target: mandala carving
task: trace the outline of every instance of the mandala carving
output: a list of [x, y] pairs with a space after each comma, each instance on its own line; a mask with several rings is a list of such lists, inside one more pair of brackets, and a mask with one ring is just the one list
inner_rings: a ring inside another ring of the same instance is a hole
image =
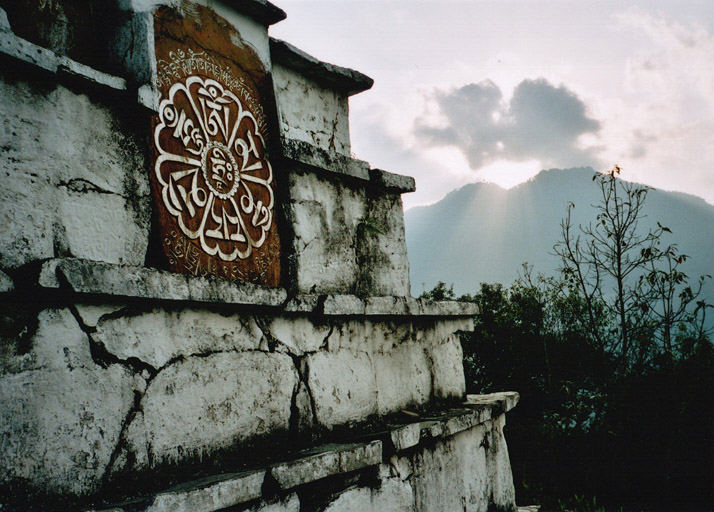
[[184, 236], [196, 241], [202, 251], [225, 262], [245, 259], [265, 243], [273, 223], [274, 202], [273, 171], [265, 153], [266, 144], [259, 122], [249, 108], [246, 102], [216, 80], [194, 75], [172, 84], [165, 98], [159, 105], [158, 118], [154, 132], [154, 141], [157, 152], [154, 171], [163, 204]]

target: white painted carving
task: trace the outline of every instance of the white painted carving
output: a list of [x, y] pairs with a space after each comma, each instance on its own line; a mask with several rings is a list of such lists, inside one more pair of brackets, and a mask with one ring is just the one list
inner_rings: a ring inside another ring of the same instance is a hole
[[154, 169], [166, 209], [176, 219], [181, 232], [191, 239], [198, 240], [203, 251], [224, 261], [249, 258], [253, 248], [262, 246], [272, 223], [274, 200], [272, 185], [272, 168], [264, 155], [265, 141], [260, 132], [257, 120], [236, 95], [215, 80], [190, 75], [185, 81], [172, 85], [166, 98], [159, 104], [159, 121], [154, 132], [154, 142], [159, 154]]

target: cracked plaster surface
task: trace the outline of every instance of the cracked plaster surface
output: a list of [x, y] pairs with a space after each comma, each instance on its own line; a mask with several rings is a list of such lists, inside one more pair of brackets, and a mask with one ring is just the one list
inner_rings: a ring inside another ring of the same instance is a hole
[[[6, 409], [19, 417], [6, 421], [6, 433], [16, 448], [27, 445], [26, 430], [43, 439], [59, 428], [70, 433], [61, 437], [72, 446], [63, 450], [91, 453], [97, 458], [90, 469], [73, 462], [65, 466], [85, 475], [70, 483], [69, 468], [58, 474], [32, 467], [5, 469], [4, 479], [21, 477], [36, 481], [59, 480], [78, 494], [91, 491], [118, 474], [211, 453], [256, 436], [282, 431], [308, 431], [318, 425], [329, 428], [432, 399], [434, 387], [428, 353], [450, 346], [449, 336], [463, 321], [386, 322], [330, 319], [321, 323], [304, 316], [262, 316], [226, 314], [204, 309], [159, 307], [144, 311], [125, 306], [82, 303], [58, 310], [39, 311], [37, 329], [23, 342], [18, 339], [7, 345], [2, 360], [0, 383], [5, 402], [21, 404], [22, 410]], [[63, 399], [63, 419], [46, 418], [41, 426], [24, 412], [37, 409], [50, 396], [36, 386], [51, 387], [54, 378], [67, 397]], [[104, 433], [101, 450], [85, 446], [86, 437], [79, 421], [83, 410], [89, 410], [95, 417], [94, 425]], [[412, 383], [406, 396], [394, 395], [392, 379], [399, 374]], [[31, 377], [36, 390], [28, 397], [21, 391]], [[100, 390], [107, 394], [107, 403], [98, 404]], [[452, 390], [462, 393], [457, 381]], [[58, 466], [45, 461], [47, 469]]]
[[0, 268], [12, 269], [34, 260], [58, 256], [73, 256], [124, 264], [143, 264], [148, 243], [150, 208], [148, 177], [142, 171], [145, 167], [144, 144], [115, 108], [96, 104], [85, 94], [74, 92], [61, 85], [36, 86], [21, 80], [8, 80], [3, 76], [0, 82], [0, 149], [0, 218], [13, 227], [0, 234]]

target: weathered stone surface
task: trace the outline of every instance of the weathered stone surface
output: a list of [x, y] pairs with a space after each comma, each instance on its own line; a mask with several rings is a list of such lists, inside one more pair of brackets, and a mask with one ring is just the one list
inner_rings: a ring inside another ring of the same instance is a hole
[[359, 180], [369, 180], [369, 164], [364, 161], [345, 155], [324, 149], [310, 142], [289, 138], [284, 135], [281, 141], [282, 156], [302, 170], [307, 170], [321, 174], [325, 177], [340, 178], [353, 178]]
[[465, 405], [477, 407], [484, 406], [492, 406], [499, 407], [504, 412], [508, 412], [516, 406], [520, 398], [519, 393], [511, 391], [499, 392], [487, 394], [470, 394], [466, 396]]
[[[19, 481], [46, 492], [85, 494], [96, 490], [105, 471], [114, 447], [118, 441], [123, 420], [133, 402], [131, 373], [117, 364], [104, 368], [88, 364], [88, 354], [76, 357], [71, 348], [62, 348], [61, 343], [74, 343], [64, 337], [68, 332], [56, 325], [47, 328], [48, 319], [42, 319], [43, 325], [32, 341], [38, 346], [34, 355], [41, 368], [0, 376], [0, 450], [0, 459], [13, 463], [0, 465], [0, 479], [4, 482]], [[55, 349], [67, 358], [51, 353], [52, 349], [49, 345], [55, 340], [59, 341]]]
[[[366, 310], [366, 314], [373, 315], [434, 316], [434, 317], [455, 316], [474, 317], [478, 312], [478, 305], [469, 302], [447, 301], [431, 301], [423, 299], [417, 299], [407, 296], [370, 296], [365, 298]], [[473, 331], [473, 326], [469, 327], [465, 324], [457, 330]]]
[[284, 311], [289, 312], [302, 312], [307, 313], [318, 312], [320, 304], [321, 296], [316, 294], [302, 294], [291, 297], [284, 306]]
[[92, 261], [67, 258], [49, 261], [43, 264], [38, 283], [43, 288], [58, 288], [65, 285], [76, 293], [177, 301], [187, 301], [230, 304], [246, 304], [262, 306], [278, 306], [284, 302], [287, 295], [284, 289], [264, 287], [247, 283], [234, 282], [174, 274], [144, 267], [115, 265]]
[[[14, 338], [3, 340], [0, 361], [0, 374], [17, 373], [33, 370], [65, 370], [80, 367], [94, 369], [95, 365], [90, 354], [88, 338], [68, 309], [48, 309], [38, 313], [36, 328], [29, 340], [22, 340], [22, 331]], [[34, 327], [31, 322], [25, 329], [30, 330]]]
[[327, 336], [331, 331], [331, 327], [325, 323], [317, 323], [314, 319], [301, 316], [295, 317], [280, 316], [271, 318], [266, 326], [270, 335], [279, 341], [284, 346], [276, 348], [279, 350], [283, 349], [288, 351], [292, 354], [300, 356], [310, 352], [315, 352], [325, 345]]
[[390, 192], [402, 194], [403, 193], [414, 192], [416, 189], [415, 181], [413, 177], [389, 172], [379, 169], [370, 169], [370, 179], [373, 186], [379, 190], [382, 189]]
[[414, 496], [413, 491], [409, 483], [395, 479], [382, 480], [380, 487], [376, 489], [371, 489], [367, 487], [351, 489], [344, 492], [326, 508], [324, 512], [412, 512], [414, 508]]
[[288, 496], [276, 502], [269, 503], [263, 502], [249, 509], [245, 512], [300, 512], [300, 502], [297, 494], [289, 494]]
[[394, 412], [412, 405], [417, 405], [426, 403], [430, 400], [432, 392], [432, 375], [430, 365], [422, 347], [413, 343], [403, 343], [388, 353], [380, 353], [373, 356], [376, 373], [376, 378], [378, 393], [378, 414], [386, 414]]
[[94, 303], [76, 303], [74, 306], [81, 321], [84, 325], [91, 328], [95, 328], [101, 319], [105, 316], [113, 314], [119, 311], [125, 307], [124, 305], [114, 303], [110, 304]]
[[185, 359], [168, 366], [152, 380], [141, 403], [144, 414], [149, 450], [155, 462], [178, 461], [189, 454], [204, 455], [250, 438], [288, 429], [291, 411], [291, 399], [297, 384], [297, 373], [289, 356], [283, 354], [254, 352], [240, 353], [229, 352]]
[[273, 466], [270, 471], [272, 476], [282, 489], [286, 490], [330, 476], [354, 471], [367, 467], [377, 465], [381, 462], [382, 452], [382, 446], [381, 441], [373, 441], [366, 444], [327, 445], [319, 447], [309, 452], [305, 456]]
[[368, 204], [368, 214], [359, 225], [356, 253], [361, 272], [358, 280], [357, 293], [363, 296], [410, 296], [409, 265], [406, 244], [403, 210], [401, 196], [394, 194], [380, 195], [370, 198]]
[[395, 429], [391, 431], [390, 436], [391, 441], [396, 451], [402, 451], [418, 445], [421, 437], [421, 423], [417, 422], [418, 423], [412, 423]]
[[507, 449], [499, 435], [494, 435], [499, 429], [493, 421], [466, 430], [454, 436], [439, 441], [432, 447], [422, 447], [412, 460], [413, 473], [410, 479], [415, 492], [416, 512], [450, 512], [454, 510], [477, 511], [486, 510], [490, 507], [499, 507], [499, 510], [515, 510], [515, 499], [509, 466], [495, 462]]
[[368, 416], [377, 412], [377, 386], [374, 369], [370, 357], [365, 353], [355, 353], [345, 350], [334, 353], [320, 352], [306, 356], [308, 372], [307, 382], [313, 397], [317, 419], [320, 424], [328, 427], [345, 423], [364, 420]]
[[14, 268], [33, 260], [62, 255], [78, 255], [116, 263], [143, 264], [149, 237], [148, 180], [144, 172], [145, 162], [143, 142], [116, 108], [104, 106], [60, 85], [39, 89], [21, 80], [7, 80], [4, 72], [0, 80], [0, 144], [4, 149], [0, 154], [0, 166], [5, 170], [0, 179], [0, 219], [13, 229], [3, 230], [0, 240], [0, 267]]
[[348, 115], [348, 105], [346, 96], [324, 87], [295, 71], [273, 62], [273, 76], [279, 115], [281, 137], [306, 142], [323, 149], [349, 156], [350, 150]]
[[183, 308], [179, 309], [155, 308], [147, 312], [127, 312], [121, 316], [112, 316], [102, 320], [98, 324], [94, 339], [104, 344], [107, 350], [121, 359], [136, 358], [155, 368], [160, 368], [179, 356], [186, 357], [220, 351], [236, 351], [259, 350], [262, 333], [252, 316], [225, 315], [208, 310]]
[[251, 472], [239, 473], [207, 478], [180, 486], [156, 496], [145, 512], [210, 512], [222, 509], [260, 498], [262, 494], [261, 489], [265, 475], [265, 470]]
[[148, 199], [143, 197], [136, 203], [137, 211], [133, 211], [125, 197], [83, 188], [79, 192], [75, 187], [58, 190], [59, 212], [59, 221], [63, 229], [64, 237], [69, 253], [78, 258], [113, 263], [142, 264], [145, 257], [148, 243], [147, 234], [150, 227], [150, 209]]
[[493, 475], [491, 480], [492, 494], [492, 502], [497, 506], [505, 510], [513, 510], [515, 507], [515, 493], [508, 451], [503, 429], [505, 425], [505, 414], [501, 414], [494, 422], [491, 438], [491, 455], [487, 460], [488, 474]]
[[11, 277], [4, 273], [5, 272], [0, 271], [0, 293], [6, 293], [10, 292], [14, 290], [14, 283]]
[[341, 92], [346, 95], [350, 95], [367, 90], [373, 85], [373, 79], [357, 71], [320, 61], [286, 42], [271, 38], [271, 54], [275, 62], [299, 72], [304, 76], [333, 90]]
[[293, 250], [293, 263], [295, 268], [298, 291], [302, 293], [345, 293], [353, 290], [359, 273], [355, 251], [357, 226], [366, 214], [366, 202], [363, 191], [350, 188], [343, 184], [323, 179], [312, 173], [294, 173], [289, 174], [290, 200], [287, 206], [287, 216], [294, 229]]
[[143, 413], [138, 410], [126, 427], [122, 435], [122, 439], [123, 443], [114, 462], [109, 470], [110, 475], [113, 477], [119, 474], [125, 474], [132, 471], [140, 471], [149, 469], [149, 456], [146, 429]]
[[343, 294], [341, 295], [335, 295], [331, 294], [326, 296], [322, 308], [322, 313], [326, 315], [346, 316], [363, 315], [365, 314], [365, 306], [364, 301], [354, 295]]
[[465, 390], [465, 380], [463, 362], [463, 353], [460, 341], [457, 335], [452, 334], [444, 342], [432, 344], [428, 349], [429, 354], [432, 366], [433, 379], [433, 389], [434, 397], [439, 398], [443, 398], [462, 397]]

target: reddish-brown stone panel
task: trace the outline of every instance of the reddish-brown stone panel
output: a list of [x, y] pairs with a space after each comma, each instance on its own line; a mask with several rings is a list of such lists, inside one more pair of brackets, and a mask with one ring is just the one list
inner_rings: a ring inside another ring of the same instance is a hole
[[153, 135], [151, 177], [159, 239], [166, 266], [173, 271], [278, 286], [280, 279], [280, 247], [275, 216], [275, 171], [269, 158], [270, 131], [273, 126], [267, 115], [274, 100], [268, 74], [254, 50], [244, 44], [235, 28], [207, 8], [192, 4], [190, 9], [181, 11], [171, 8], [160, 8], [155, 15], [155, 44], [157, 64], [157, 87], [161, 95], [158, 113], [153, 119]]

